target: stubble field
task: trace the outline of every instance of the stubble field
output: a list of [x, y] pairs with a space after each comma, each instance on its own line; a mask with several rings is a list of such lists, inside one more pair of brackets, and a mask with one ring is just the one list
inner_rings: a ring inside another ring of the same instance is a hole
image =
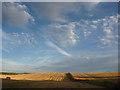
[[[118, 72], [105, 72], [103, 73], [34, 73], [28, 74], [12, 75], [0, 75], [0, 78], [2, 78], [2, 87], [5, 88], [118, 88], [118, 80], [120, 77]], [[11, 78], [10, 80], [6, 79], [6, 77], [10, 77]]]

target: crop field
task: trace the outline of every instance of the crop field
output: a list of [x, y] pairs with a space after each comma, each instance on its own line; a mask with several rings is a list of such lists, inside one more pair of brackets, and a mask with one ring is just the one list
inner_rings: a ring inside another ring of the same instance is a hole
[[[0, 75], [0, 78], [2, 78], [2, 84], [3, 88], [117, 88], [118, 86], [118, 79], [120, 78], [118, 72], [107, 72], [103, 73], [36, 73], [26, 74], [10, 75]], [[10, 77], [10, 80], [6, 79], [6, 77]]]
[[103, 73], [72, 73], [72, 74], [75, 79], [88, 80], [95, 80], [108, 79], [118, 79], [119, 77], [117, 76], [119, 76], [118, 72], [107, 72]]
[[63, 73], [31, 73], [33, 74], [28, 74], [14, 75], [1, 75], [1, 77], [5, 79], [7, 77], [11, 77], [11, 79], [16, 80], [48, 80], [59, 81], [63, 81], [63, 80], [65, 76], [65, 74]]

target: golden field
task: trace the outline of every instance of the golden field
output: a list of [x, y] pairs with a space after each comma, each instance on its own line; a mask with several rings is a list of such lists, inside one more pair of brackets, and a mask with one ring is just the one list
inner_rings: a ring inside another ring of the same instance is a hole
[[[27, 74], [11, 75], [0, 75], [0, 78], [2, 78], [2, 84], [3, 88], [117, 88], [118, 86], [118, 80], [120, 77], [118, 72], [106, 72], [102, 73], [35, 73]], [[6, 77], [10, 77], [12, 79], [8, 80], [6, 79]]]

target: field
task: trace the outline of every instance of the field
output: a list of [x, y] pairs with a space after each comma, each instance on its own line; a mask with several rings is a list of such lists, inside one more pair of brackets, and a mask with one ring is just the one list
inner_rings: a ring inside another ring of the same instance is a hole
[[[2, 87], [5, 88], [117, 88], [118, 86], [118, 80], [120, 77], [118, 73], [119, 72], [106, 72], [104, 73], [36, 73], [26, 74], [10, 75], [0, 75], [0, 76], [2, 79]], [[6, 79], [6, 77], [10, 77], [11, 78], [10, 80]]]

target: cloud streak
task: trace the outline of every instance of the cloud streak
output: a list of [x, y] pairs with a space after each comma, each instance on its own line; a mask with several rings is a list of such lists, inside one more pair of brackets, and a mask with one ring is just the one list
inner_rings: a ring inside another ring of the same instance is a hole
[[47, 43], [50, 47], [54, 48], [60, 53], [66, 56], [71, 57], [72, 55], [60, 48], [56, 45], [51, 42], [47, 42]]

